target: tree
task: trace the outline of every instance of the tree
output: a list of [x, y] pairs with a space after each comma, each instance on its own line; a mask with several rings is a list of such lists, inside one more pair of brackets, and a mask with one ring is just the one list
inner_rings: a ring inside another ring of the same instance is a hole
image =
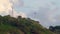
[[50, 31], [54, 32], [55, 30], [56, 29], [52, 26], [50, 26], [49, 29]]

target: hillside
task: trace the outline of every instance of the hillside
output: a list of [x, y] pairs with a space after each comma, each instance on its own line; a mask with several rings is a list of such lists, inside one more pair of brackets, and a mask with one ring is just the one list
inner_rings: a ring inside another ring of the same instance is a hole
[[38, 21], [35, 21], [29, 18], [22, 18], [21, 16], [17, 16], [19, 17], [17, 18], [12, 17], [8, 15], [6, 16], [0, 16], [0, 34], [54, 34], [52, 32], [45, 28], [41, 25], [40, 25]]

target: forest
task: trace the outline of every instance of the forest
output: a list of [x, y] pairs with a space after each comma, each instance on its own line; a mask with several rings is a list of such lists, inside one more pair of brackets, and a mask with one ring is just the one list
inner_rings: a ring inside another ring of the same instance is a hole
[[43, 27], [39, 22], [40, 21], [36, 21], [29, 18], [23, 18], [20, 16], [19, 16], [16, 18], [9, 16], [11, 15], [3, 16], [0, 15], [0, 34], [53, 34], [55, 33], [51, 31], [51, 28], [50, 30], [46, 28]]

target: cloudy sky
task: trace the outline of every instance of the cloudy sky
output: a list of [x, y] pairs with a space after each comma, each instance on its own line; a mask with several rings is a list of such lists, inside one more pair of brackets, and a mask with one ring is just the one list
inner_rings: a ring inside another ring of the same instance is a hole
[[28, 17], [35, 20], [40, 21], [40, 25], [41, 24], [45, 27], [49, 27], [50, 25], [57, 26], [55, 25], [60, 25], [60, 0], [0, 0], [0, 15], [6, 15], [10, 14], [11, 16], [12, 11], [12, 7], [13, 5], [14, 17], [18, 16], [16, 15], [21, 15], [23, 17]]

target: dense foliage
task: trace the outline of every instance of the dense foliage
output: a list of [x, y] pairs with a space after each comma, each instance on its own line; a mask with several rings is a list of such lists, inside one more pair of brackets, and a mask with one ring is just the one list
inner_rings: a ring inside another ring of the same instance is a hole
[[19, 16], [16, 18], [12, 17], [8, 15], [6, 16], [0, 16], [0, 34], [54, 34], [52, 32], [45, 28], [40, 25], [38, 21], [31, 20], [30, 18], [23, 18], [20, 16]]

